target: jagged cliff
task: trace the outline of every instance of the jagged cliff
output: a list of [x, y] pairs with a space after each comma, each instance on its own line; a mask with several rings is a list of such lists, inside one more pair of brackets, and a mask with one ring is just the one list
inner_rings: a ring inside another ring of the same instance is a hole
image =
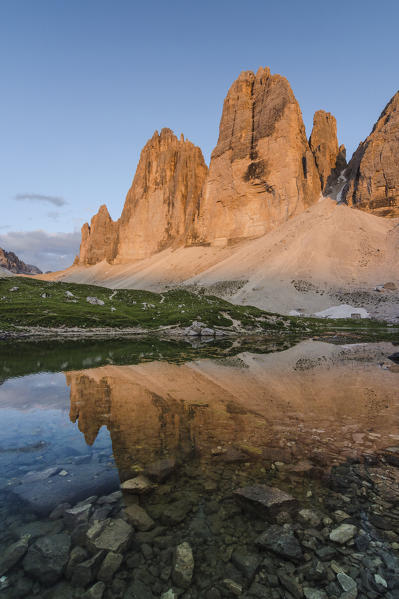
[[81, 264], [92, 265], [105, 260], [112, 262], [116, 256], [118, 245], [118, 223], [113, 221], [110, 216], [106, 206], [102, 205], [96, 215], [92, 218], [90, 226], [86, 222], [82, 228], [82, 237], [79, 256], [75, 259], [75, 264]]
[[232, 85], [224, 102], [218, 141], [211, 157], [209, 173], [200, 149], [182, 136], [179, 140], [169, 128], [155, 133], [144, 148], [119, 221], [113, 222], [106, 207], [102, 206], [89, 225], [83, 225], [81, 249], [74, 264], [93, 265], [105, 260], [112, 264], [130, 263], [147, 258], [167, 248], [202, 245], [225, 247], [245, 239], [260, 237], [315, 204], [322, 193], [346, 202], [351, 206], [383, 216], [399, 216], [399, 170], [397, 158], [399, 151], [399, 91], [386, 107], [369, 137], [361, 144], [347, 167], [345, 147], [338, 145], [336, 120], [332, 114], [321, 110], [315, 112], [312, 132], [308, 142], [300, 109], [288, 81], [280, 75], [271, 75], [269, 68], [260, 68], [256, 74], [251, 71], [242, 72]]
[[309, 147], [299, 106], [287, 80], [279, 75], [271, 75], [269, 68], [260, 68], [256, 74], [250, 71], [243, 72], [230, 88], [224, 103], [217, 146], [212, 153], [208, 178], [200, 204], [193, 236], [194, 241], [209, 242], [219, 245], [227, 244], [232, 240], [260, 236], [311, 205], [319, 198], [321, 188], [314, 158]]
[[197, 202], [207, 175], [207, 167], [200, 149], [182, 136], [179, 140], [170, 129], [162, 129], [160, 135], [156, 132], [143, 149], [133, 183], [128, 193], [120, 221], [117, 262], [123, 262], [145, 257], [171, 246], [184, 244], [190, 227]]
[[342, 197], [349, 205], [380, 216], [399, 217], [399, 90], [386, 106], [366, 140], [361, 143], [351, 159], [346, 172], [348, 182], [344, 189]]
[[75, 262], [81, 264], [94, 264], [106, 259], [109, 263], [124, 263], [147, 257], [168, 247], [185, 243], [193, 217], [208, 171], [200, 148], [183, 138], [178, 139], [171, 130], [164, 128], [159, 135], [157, 130], [142, 150], [139, 163], [120, 218], [117, 222], [112, 222], [106, 206], [102, 206], [97, 215], [92, 219], [90, 227], [86, 222], [82, 229], [82, 242], [79, 255]]
[[0, 247], [0, 267], [5, 269], [10, 272], [16, 274], [27, 274], [31, 275], [42, 274], [42, 271], [33, 265], [27, 264], [18, 258], [15, 253], [6, 251]]
[[346, 160], [346, 150], [344, 145], [338, 146], [336, 119], [332, 114], [323, 110], [320, 110], [315, 113], [313, 121], [313, 127], [309, 142], [310, 147], [314, 156], [318, 172], [320, 177], [321, 187], [324, 195], [328, 195], [337, 181], [339, 176], [347, 165]]

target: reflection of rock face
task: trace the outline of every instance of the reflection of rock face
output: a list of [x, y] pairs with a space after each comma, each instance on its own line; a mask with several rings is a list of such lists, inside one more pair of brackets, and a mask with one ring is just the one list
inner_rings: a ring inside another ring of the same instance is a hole
[[399, 144], [399, 92], [397, 92], [387, 105], [366, 140], [359, 145], [350, 162], [347, 171], [349, 181], [344, 191], [344, 197], [349, 205], [372, 213], [378, 216], [399, 217], [399, 170], [398, 166]]
[[[179, 366], [155, 362], [147, 365], [120, 367], [107, 367], [67, 374], [67, 382], [71, 389], [71, 407], [70, 416], [72, 421], [78, 420], [80, 430], [84, 433], [87, 444], [93, 443], [101, 426], [105, 425], [111, 432], [115, 459], [121, 472], [127, 471], [133, 463], [147, 463], [158, 457], [173, 455], [181, 458], [195, 450], [205, 450], [218, 444], [222, 438], [226, 442], [237, 441], [254, 419], [243, 418], [246, 409], [234, 410], [228, 404], [234, 400], [226, 392], [222, 400], [216, 400], [218, 388], [190, 366]], [[208, 398], [215, 402], [209, 405]], [[175, 386], [174, 380], [181, 382]]]
[[250, 71], [242, 72], [230, 88], [224, 103], [217, 145], [212, 154], [208, 179], [200, 205], [198, 220], [193, 240], [219, 243], [240, 238], [257, 237], [274, 228], [292, 216], [306, 209], [318, 199], [320, 192], [320, 182], [313, 155], [309, 147], [300, 109], [288, 82], [283, 76], [271, 74], [268, 68], [260, 68], [256, 75]]
[[123, 479], [135, 463], [144, 465], [161, 456], [172, 455], [181, 458], [194, 450], [203, 457], [209, 457], [215, 447], [234, 448], [249, 454], [291, 461], [309, 458], [329, 465], [353, 455], [376, 451], [393, 443], [388, 434], [396, 431], [399, 413], [395, 384], [397, 373], [381, 369], [378, 364], [392, 349], [389, 344], [376, 346], [376, 353], [371, 356], [369, 348], [343, 348], [322, 343], [305, 342], [282, 353], [263, 355], [245, 353], [236, 358], [223, 360], [203, 360], [182, 365], [155, 362], [132, 366], [110, 366], [66, 374], [71, 390], [71, 420], [77, 421], [88, 443], [93, 443], [101, 426], [106, 425], [110, 429], [115, 459]]

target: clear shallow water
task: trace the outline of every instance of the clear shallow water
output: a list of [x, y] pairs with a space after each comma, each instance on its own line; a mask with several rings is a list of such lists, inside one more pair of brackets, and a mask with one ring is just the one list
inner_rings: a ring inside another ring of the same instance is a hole
[[[152, 358], [160, 353], [159, 348], [121, 350], [97, 347], [77, 355], [53, 356], [31, 362], [34, 373], [12, 379], [14, 362], [11, 355], [0, 391], [0, 465], [2, 576], [0, 597], [82, 597], [159, 597], [170, 591], [166, 597], [264, 597], [341, 596], [354, 583], [359, 597], [398, 596], [399, 500], [399, 419], [398, 368], [388, 357], [396, 348], [389, 343], [344, 346], [307, 341], [287, 348], [268, 348], [269, 353], [227, 348], [212, 358], [183, 354], [172, 362]], [[143, 494], [119, 492], [120, 483], [138, 477], [148, 487]], [[264, 507], [269, 492], [262, 484], [290, 494], [291, 501]], [[342, 523], [349, 526], [349, 538], [341, 544], [329, 537]], [[179, 547], [185, 541], [185, 574], [179, 573]], [[39, 372], [72, 364], [75, 369], [62, 372]], [[14, 564], [9, 550], [23, 538], [23, 547], [12, 550], [18, 557]], [[92, 526], [104, 527], [96, 541]], [[289, 555], [290, 541], [299, 554]], [[311, 510], [312, 516], [300, 514], [301, 508]], [[340, 569], [351, 579], [337, 577]], [[266, 533], [266, 547], [258, 538]], [[118, 538], [108, 538], [111, 528]], [[70, 512], [81, 501], [83, 508]]]

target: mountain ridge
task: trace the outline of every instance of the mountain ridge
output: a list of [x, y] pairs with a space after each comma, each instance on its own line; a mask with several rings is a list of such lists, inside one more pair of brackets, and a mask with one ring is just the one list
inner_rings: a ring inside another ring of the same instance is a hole
[[286, 313], [294, 310], [312, 314], [338, 304], [362, 305], [375, 317], [393, 319], [399, 316], [398, 218], [399, 214], [399, 91], [388, 103], [370, 134], [347, 163], [345, 147], [338, 143], [336, 118], [324, 109], [315, 112], [311, 136], [307, 139], [299, 105], [287, 80], [280, 75], [272, 75], [267, 67], [256, 72], [244, 71], [231, 86], [224, 102], [218, 138], [208, 169], [200, 149], [182, 136], [178, 139], [170, 129], [155, 132], [144, 148], [120, 218], [113, 222], [105, 205], [82, 230], [81, 249], [73, 267], [49, 277], [120, 287], [160, 290], [181, 284], [204, 286], [237, 303], [249, 303], [265, 309]]
[[27, 264], [18, 258], [14, 252], [8, 252], [0, 247], [0, 267], [6, 270], [11, 273], [16, 274], [41, 275], [42, 271], [33, 265]]

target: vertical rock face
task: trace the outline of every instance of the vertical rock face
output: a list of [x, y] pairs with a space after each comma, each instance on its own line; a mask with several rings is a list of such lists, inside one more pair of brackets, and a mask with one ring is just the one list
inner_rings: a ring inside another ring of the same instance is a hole
[[346, 174], [349, 179], [343, 193], [343, 197], [349, 205], [380, 216], [391, 217], [399, 217], [399, 211], [399, 90], [385, 108], [367, 139], [359, 145], [348, 166]]
[[182, 138], [178, 139], [170, 129], [162, 129], [161, 133], [156, 132], [143, 149], [132, 185], [127, 195], [121, 218], [116, 223], [112, 220], [105, 205], [101, 207], [98, 213], [93, 218], [90, 226], [86, 223], [82, 228], [82, 238], [80, 254], [74, 263], [85, 265], [90, 265], [106, 260], [111, 263], [123, 263], [147, 257], [167, 247], [184, 244], [193, 220], [195, 211], [207, 174], [207, 168], [200, 148]]
[[319, 173], [323, 193], [327, 195], [337, 180], [339, 175], [346, 166], [346, 151], [344, 146], [338, 146], [336, 118], [330, 113], [320, 110], [314, 114], [312, 133], [309, 140], [309, 144], [315, 158], [316, 165]]
[[234, 239], [260, 236], [295, 214], [304, 210], [318, 199], [321, 190], [319, 177], [312, 152], [309, 147], [299, 106], [287, 80], [279, 75], [271, 75], [268, 68], [260, 68], [256, 75], [251, 71], [243, 72], [232, 85], [225, 100], [217, 145], [212, 154], [208, 179], [200, 203], [195, 226], [190, 241], [199, 243], [210, 242], [220, 246]]
[[161, 133], [156, 132], [143, 149], [132, 186], [128, 193], [120, 221], [119, 234], [119, 244], [116, 262], [125, 262], [146, 257], [165, 248], [184, 243], [192, 223], [195, 211], [207, 174], [207, 168], [200, 148], [182, 138], [178, 139], [170, 129], [162, 129]]
[[79, 256], [75, 259], [75, 264], [92, 265], [105, 260], [112, 262], [116, 256], [118, 241], [118, 223], [113, 221], [110, 216], [106, 206], [102, 205], [96, 215], [92, 218], [90, 226], [86, 222], [82, 228], [82, 236]]

